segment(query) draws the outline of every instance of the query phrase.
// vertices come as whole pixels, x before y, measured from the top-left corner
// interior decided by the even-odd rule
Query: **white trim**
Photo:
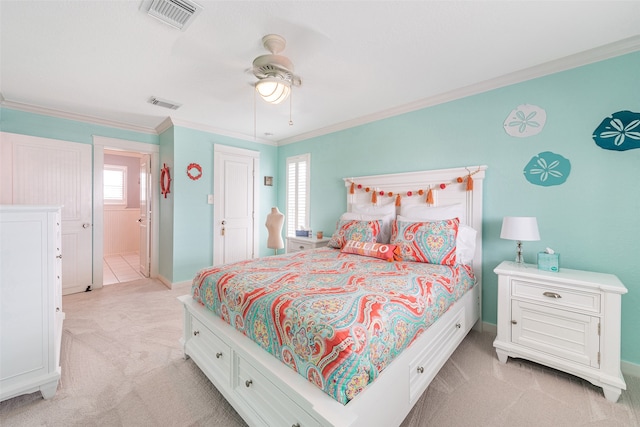
[[[620,363],[621,367],[621,370],[623,374],[631,376],[638,378],[640,378],[640,365],[625,361],[621,361]]]
[[[157,145],[93,135],[93,166],[94,170],[93,195],[93,231],[94,235],[93,242],[93,287],[100,289],[103,285],[104,225],[103,180],[104,150],[121,150],[132,151],[149,154],[152,168],[152,176],[159,176],[160,166],[159,153],[160,147]],[[158,277],[159,255],[159,191],[154,191],[152,196],[151,205],[152,216],[151,221],[151,237],[150,254],[151,270],[149,275],[153,278]]]
[[[635,36],[619,41],[525,69],[430,97],[394,108],[364,116],[287,138],[278,141],[278,146],[289,144],[328,134],[366,124],[448,102],[518,83],[605,60],[640,50],[640,36]]]
[[[116,128],[124,130],[156,135],[156,129],[147,127],[129,124],[101,118],[58,110],[50,108],[17,102],[3,99],[0,103],[3,107],[11,109],[65,119],[77,121]]]
[[[173,125],[185,127],[190,129],[199,130],[223,136],[231,137],[237,139],[273,146],[278,146],[277,142],[272,141],[251,136],[241,133],[222,129],[204,124],[200,124],[180,119],[171,118]]]

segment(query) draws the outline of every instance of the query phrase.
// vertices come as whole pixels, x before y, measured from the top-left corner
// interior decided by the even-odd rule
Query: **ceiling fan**
[[[262,39],[263,46],[271,53],[262,55],[254,59],[252,71],[255,77],[259,79],[255,84],[256,90],[265,101],[272,104],[278,104],[287,99],[293,86],[297,87],[301,85],[301,78],[293,74],[294,70],[293,64],[287,57],[278,54],[286,47],[286,41],[282,36],[274,34],[267,34]]]

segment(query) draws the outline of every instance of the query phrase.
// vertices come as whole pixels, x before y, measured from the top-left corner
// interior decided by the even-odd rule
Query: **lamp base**
[[[519,265],[525,264],[524,263],[524,259],[522,253],[522,243],[521,241],[517,241],[517,245],[515,263]]]

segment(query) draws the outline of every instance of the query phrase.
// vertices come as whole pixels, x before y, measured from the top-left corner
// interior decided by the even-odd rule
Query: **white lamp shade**
[[[278,104],[287,99],[290,92],[290,84],[288,81],[273,77],[266,77],[257,82],[255,86],[256,90],[265,101],[274,104]]]
[[[536,241],[540,240],[540,237],[538,229],[537,221],[535,217],[504,217],[500,237],[504,239],[520,241]]]

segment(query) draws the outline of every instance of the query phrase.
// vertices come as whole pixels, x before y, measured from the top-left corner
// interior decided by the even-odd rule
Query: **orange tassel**
[[[473,179],[471,175],[468,175],[467,177],[467,181],[466,190],[468,191],[472,191],[473,189]]]
[[[431,188],[429,188],[426,198],[426,203],[428,204],[432,204],[434,203],[433,198],[433,194]]]
[[[377,192],[374,191],[372,194],[372,198],[371,200],[373,204],[376,204],[377,202]]]
[[[396,197],[395,206],[397,207],[401,206],[401,196],[399,193]]]
[[[355,192],[355,184],[353,181],[351,184],[350,190],[350,194],[354,194]]]

